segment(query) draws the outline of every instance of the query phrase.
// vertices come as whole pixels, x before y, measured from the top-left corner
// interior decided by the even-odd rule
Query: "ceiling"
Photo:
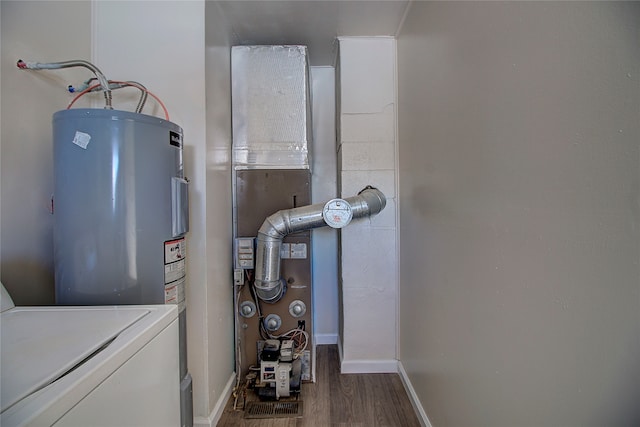
[[[302,44],[308,46],[310,62],[312,66],[334,65],[335,38],[339,36],[396,36],[411,0],[388,0],[384,1],[362,0],[299,0],[295,1],[267,0],[254,1],[234,0],[216,1],[219,6],[218,10],[229,24],[233,33],[234,44],[244,45],[259,44]]]

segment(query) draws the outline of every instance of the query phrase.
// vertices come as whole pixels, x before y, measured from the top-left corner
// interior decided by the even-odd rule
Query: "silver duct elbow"
[[[347,225],[351,219],[367,217],[377,214],[385,208],[386,199],[383,193],[372,187],[367,187],[357,195],[344,200],[334,199],[324,204],[315,204],[302,207],[279,211],[266,218],[259,230],[256,242],[256,266],[254,287],[259,298],[267,302],[277,302],[284,293],[285,287],[284,282],[280,277],[280,251],[283,239],[289,234],[330,225],[335,228],[340,228]],[[330,218],[327,223],[326,217],[330,204],[336,201],[344,207],[344,201],[350,213],[349,219],[341,225],[335,225]]]

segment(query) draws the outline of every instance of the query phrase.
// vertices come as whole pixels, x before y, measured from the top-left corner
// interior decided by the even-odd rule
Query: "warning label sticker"
[[[185,308],[185,301],[186,249],[185,238],[180,239],[174,240],[164,242],[165,266],[165,304],[177,304],[180,312]]]
[[[185,238],[175,240],[167,241],[165,243],[165,265],[174,262],[178,261],[186,257],[186,249]]]
[[[165,284],[165,304],[177,304],[179,305],[184,304],[185,298],[185,287],[184,285],[185,279],[183,278],[179,280],[170,284]],[[180,310],[182,309],[180,306]]]

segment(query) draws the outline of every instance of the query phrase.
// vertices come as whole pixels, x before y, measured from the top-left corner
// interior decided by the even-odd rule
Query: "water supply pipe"
[[[373,216],[383,210],[386,204],[386,197],[378,189],[368,186],[355,196],[345,199],[333,199],[323,204],[316,204],[279,211],[266,218],[259,230],[256,242],[256,265],[254,286],[258,297],[266,302],[277,302],[284,293],[285,287],[284,282],[280,277],[280,251],[283,239],[289,234],[330,225],[335,228],[341,228],[349,223],[351,219],[355,219]],[[345,212],[349,211],[348,219],[343,217],[336,222],[328,216],[329,209],[337,205]]]
[[[112,104],[112,95],[108,80],[98,68],[90,62],[82,60],[74,60],[58,62],[44,63],[29,61],[24,61],[20,58],[17,62],[17,68],[25,70],[47,70],[77,67],[83,67],[88,69],[93,72],[101,86],[104,93],[105,101],[105,109],[113,109]]]

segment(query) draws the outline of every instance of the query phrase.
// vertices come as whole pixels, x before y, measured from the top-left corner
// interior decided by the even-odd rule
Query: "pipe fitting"
[[[324,204],[315,204],[276,212],[265,219],[259,230],[256,240],[256,269],[254,287],[259,298],[266,302],[275,303],[285,294],[285,283],[280,277],[280,250],[284,237],[295,232],[304,231],[329,225],[324,219],[323,212]],[[352,211],[352,219],[368,217],[375,215],[382,211],[386,205],[386,199],[383,193],[374,187],[368,186],[355,196],[345,199]]]
[[[20,58],[16,64],[19,69],[40,70],[51,70],[75,67],[83,67],[88,69],[94,73],[100,84],[104,93],[105,103],[105,109],[113,109],[112,104],[112,95],[108,80],[100,70],[96,66],[89,62],[84,60],[74,60],[48,63],[44,63],[29,61],[24,61]]]

